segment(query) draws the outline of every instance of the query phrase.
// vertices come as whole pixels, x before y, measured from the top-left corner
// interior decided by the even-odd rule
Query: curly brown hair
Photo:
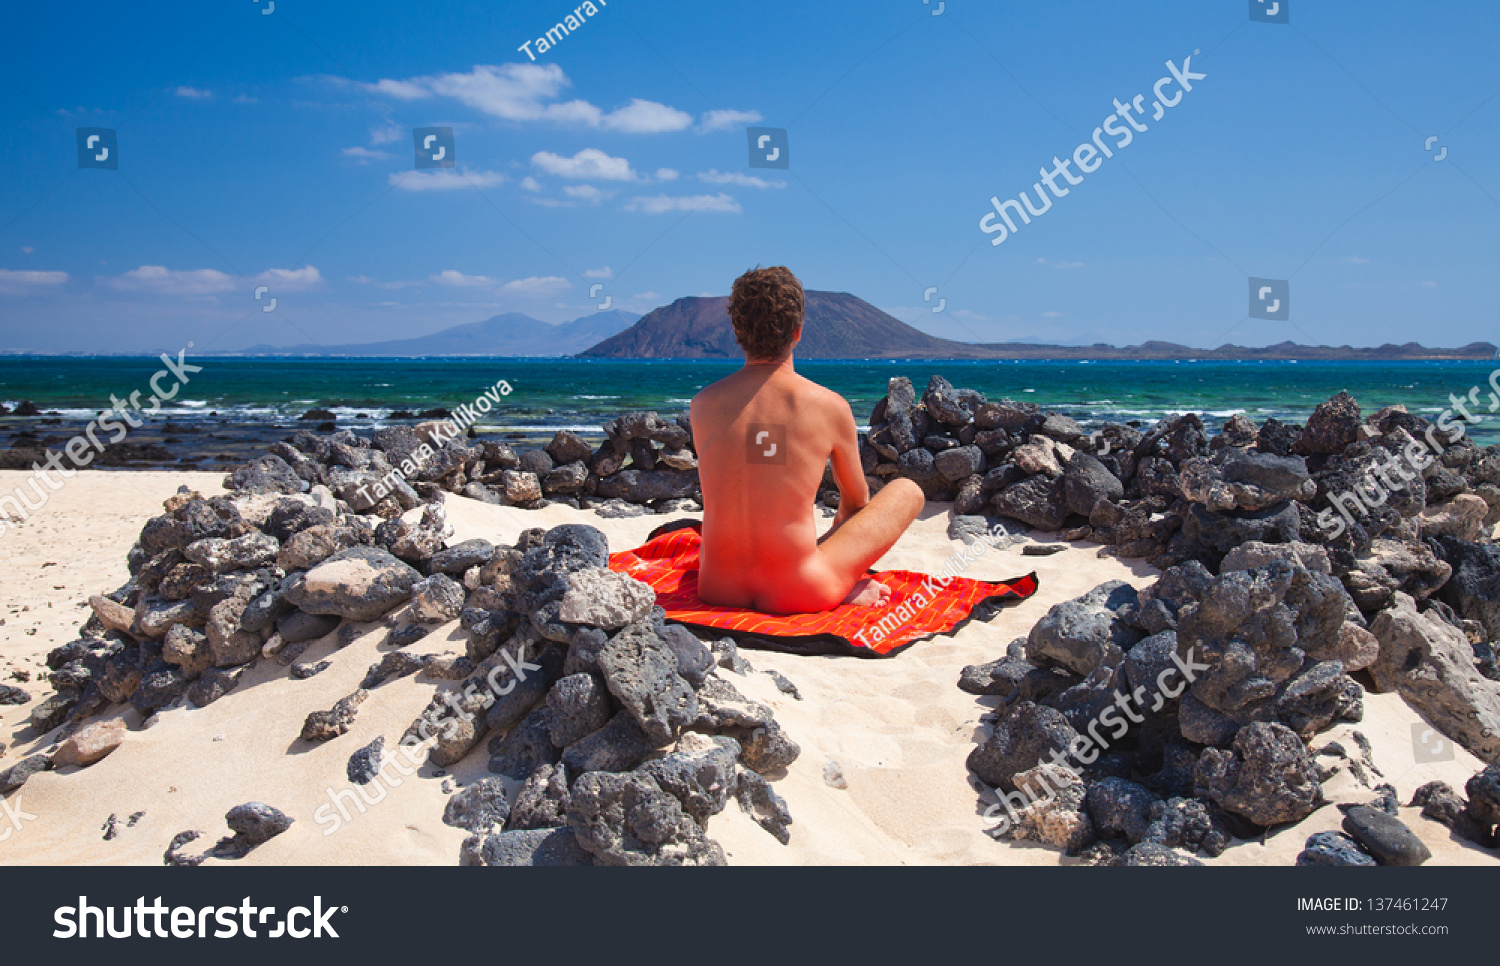
[[[737,342],[745,352],[748,359],[776,359],[794,344],[804,320],[805,302],[803,289],[799,280],[785,267],[756,268],[745,273],[734,282],[727,306]]]

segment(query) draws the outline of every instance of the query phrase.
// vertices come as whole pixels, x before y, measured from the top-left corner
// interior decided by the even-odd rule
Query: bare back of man
[[[864,574],[896,541],[925,505],[921,489],[906,479],[893,480],[871,500],[859,457],[856,425],[846,400],[794,372],[789,353],[780,361],[748,362],[745,368],[701,391],[692,402],[691,416],[704,501],[699,595],[705,602],[777,613],[821,612],[845,602],[878,607],[889,601],[889,589]],[[819,540],[813,515],[816,493],[829,459],[842,497],[833,528]]]

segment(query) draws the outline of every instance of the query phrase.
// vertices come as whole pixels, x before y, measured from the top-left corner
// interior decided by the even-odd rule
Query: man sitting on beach
[[[691,402],[691,421],[698,457],[704,507],[698,595],[707,603],[778,613],[822,612],[843,603],[881,607],[890,601],[890,589],[864,574],[896,541],[922,510],[925,496],[915,482],[895,478],[872,499],[860,461],[856,424],[849,405],[841,396],[798,375],[793,368],[792,350],[799,340],[804,318],[804,293],[799,280],[784,266],[749,271],[735,281],[727,306],[737,341],[747,356],[744,368],[702,390]],[[819,539],[812,509],[827,461],[831,460],[841,500],[831,529]]]

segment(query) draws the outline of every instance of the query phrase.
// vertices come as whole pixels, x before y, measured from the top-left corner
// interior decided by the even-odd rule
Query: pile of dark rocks
[[[602,532],[584,525],[563,525],[546,532],[528,530],[515,548],[500,549],[488,564],[497,574],[488,586],[506,598],[503,611],[488,599],[462,613],[476,667],[463,690],[473,718],[440,734],[429,760],[439,765],[460,760],[488,736],[489,771],[522,784],[511,799],[498,779],[474,784],[450,801],[445,821],[476,833],[463,844],[463,864],[723,865],[724,852],[702,829],[732,799],[784,844],[791,819],[784,803],[763,777],[779,775],[800,753],[765,706],[742,695],[727,675],[749,673],[730,638],[708,645],[681,625],[669,625],[649,586],[606,568],[607,547]],[[435,733],[434,724],[451,720],[451,707],[439,695],[407,733]],[[507,666],[516,673],[490,692],[504,692],[487,702],[486,683]]]
[[[932,457],[935,474],[910,476],[936,496],[953,495],[956,514],[989,514],[1107,544],[1115,555],[1146,558],[1164,573],[1143,592],[1117,580],[1055,607],[1003,659],[963,670],[961,689],[1003,699],[991,733],[969,757],[969,769],[989,788],[1033,802],[1002,834],[1040,840],[1097,863],[1172,864],[1174,847],[1216,855],[1232,840],[1300,820],[1325,803],[1320,786],[1331,774],[1308,748],[1314,736],[1337,722],[1359,722],[1365,689],[1398,692],[1438,730],[1488,762],[1500,761],[1500,689],[1492,652],[1500,634],[1500,552],[1489,532],[1500,516],[1500,449],[1459,440],[1369,515],[1339,528],[1317,523],[1331,496],[1344,493],[1387,456],[1428,435],[1426,421],[1392,408],[1362,421],[1357,404],[1343,393],[1319,407],[1305,428],[1233,418],[1211,440],[1194,414],[1164,420],[1144,433],[1112,423],[1088,438],[1069,420],[1020,403],[989,403],[936,377],[919,403],[904,380],[894,380],[871,445],[906,447],[920,427],[922,442],[872,471],[900,476]],[[966,447],[967,478],[937,468],[937,458]],[[1093,757],[1080,767],[1076,751],[1093,735]]]
[[[597,448],[572,431],[559,431],[545,447],[518,450],[504,440],[450,435],[451,425],[438,420],[378,428],[367,438],[345,429],[324,436],[304,431],[272,445],[267,454],[239,473],[292,494],[320,484],[356,511],[390,518],[445,491],[490,503],[537,510],[553,502],[597,511],[604,517],[638,516],[654,512],[701,511],[701,492],[687,413],[667,422],[654,412],[629,412],[604,425],[605,439]]]
[[[1244,414],[1233,415],[1213,437],[1194,412],[1164,419],[1147,429],[1109,421],[1089,433],[1074,419],[1029,403],[988,399],[934,375],[920,399],[906,377],[891,378],[888,395],[876,404],[860,456],[873,489],[898,476],[920,484],[930,500],[953,502],[955,516],[991,514],[1075,540],[1096,540],[1121,557],[1146,559],[1161,569],[1194,558],[1216,572],[1224,554],[1247,541],[1327,543],[1340,579],[1358,585],[1350,590],[1367,613],[1382,609],[1398,589],[1423,599],[1443,583],[1470,543],[1483,542],[1500,516],[1500,447],[1480,448],[1465,436],[1449,445],[1447,429],[1429,436],[1429,421],[1392,406],[1363,419],[1357,401],[1343,392],[1319,406],[1304,427],[1271,419],[1257,428]],[[1392,480],[1399,488],[1380,484],[1383,462],[1400,457],[1415,440],[1433,440],[1442,450],[1416,481]],[[1346,524],[1329,502],[1369,477],[1391,495]],[[1425,543],[1450,538],[1442,553]]]
[[[488,741],[489,771],[521,784],[511,797],[500,780],[472,785],[450,801],[448,820],[476,834],[464,845],[463,861],[473,863],[723,864],[724,854],[702,828],[732,798],[782,843],[789,839],[787,807],[762,776],[778,776],[799,752],[767,707],[742,695],[730,678],[752,672],[729,639],[706,643],[681,626],[669,625],[649,586],[608,569],[604,533],[583,524],[526,530],[512,547],[478,539],[451,544],[442,487],[423,479],[368,501],[374,478],[401,450],[394,436],[377,443],[346,431],[323,437],[302,433],[226,477],[227,495],[209,498],[183,489],[144,527],[128,558],[130,580],[114,592],[89,598],[92,613],[76,639],[47,655],[53,694],[31,712],[33,731],[63,739],[100,713],[127,703],[142,720],[183,703],[201,708],[232,693],[253,666],[304,679],[325,670],[338,652],[313,665],[299,660],[315,641],[346,646],[369,632],[383,632],[385,651],[356,691],[300,723],[303,742],[328,742],[347,735],[362,706],[389,680],[420,673],[435,685],[432,702],[401,740],[430,742],[427,774],[437,776]],[[465,631],[465,654],[416,652],[435,628],[454,621]],[[350,781],[372,781],[384,758],[385,736],[350,755]],[[61,762],[42,752],[0,774],[5,792]],[[467,478],[469,453],[440,449],[454,478]],[[639,427],[678,444],[685,440],[647,419]],[[677,470],[622,470],[636,479]],[[178,863],[185,840],[168,851]]]

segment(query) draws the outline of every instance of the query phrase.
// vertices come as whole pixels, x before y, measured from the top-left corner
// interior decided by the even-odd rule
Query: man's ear
[[[796,346],[800,341],[803,326],[799,325],[792,340],[792,346]]]

